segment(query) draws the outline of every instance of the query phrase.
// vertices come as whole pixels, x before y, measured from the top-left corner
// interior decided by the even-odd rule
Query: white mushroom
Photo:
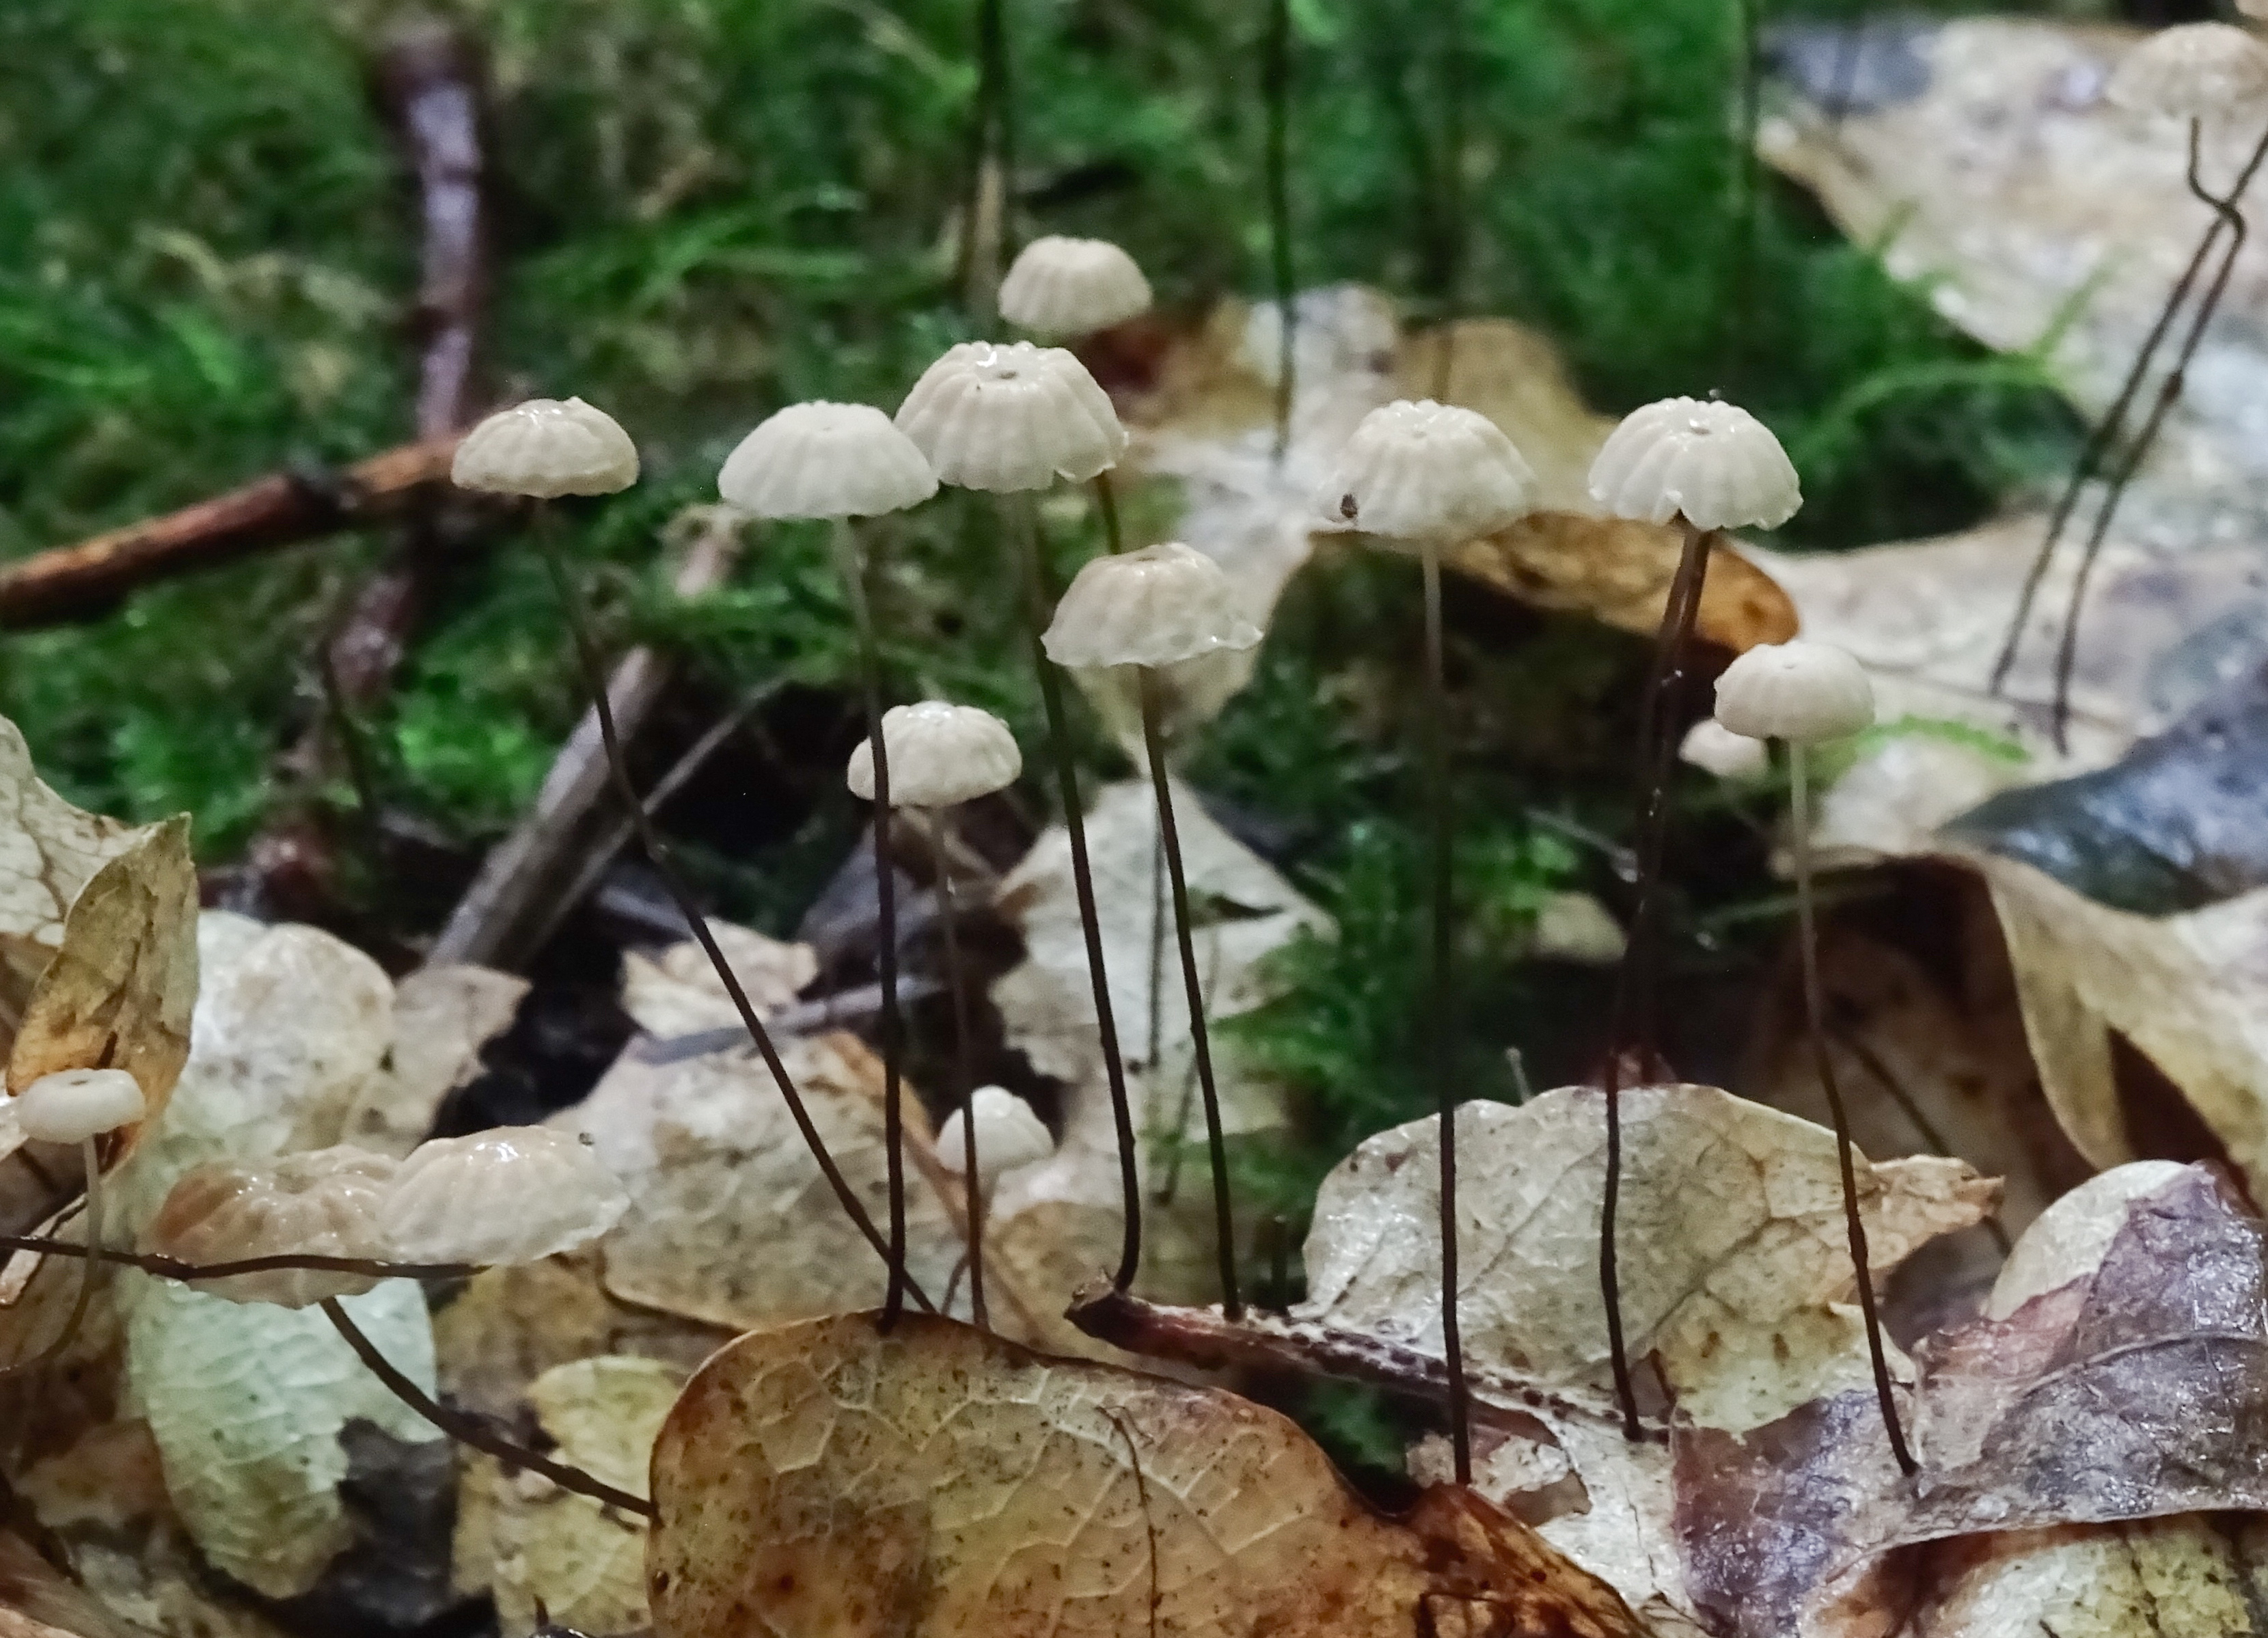
[[[1047,1158],[1054,1153],[1054,1141],[1043,1123],[1025,1102],[998,1085],[976,1088],[967,1106],[974,1113],[980,1188],[988,1191],[1005,1172]],[[949,1113],[940,1128],[936,1145],[939,1163],[955,1176],[966,1175],[966,1110],[957,1108]]]
[[[1218,564],[1206,555],[1180,542],[1165,542],[1127,553],[1096,558],[1085,564],[1060,600],[1042,639],[1049,657],[1062,667],[1167,666],[1218,653],[1253,648],[1263,638],[1258,627],[1237,611],[1233,589]]]
[[[409,1262],[501,1265],[531,1262],[584,1244],[610,1229],[628,1208],[629,1199],[617,1179],[598,1161],[587,1140],[548,1127],[514,1126],[420,1144],[404,1161],[379,1208],[379,1228],[394,1259]]]
[[[1508,526],[1535,510],[1537,490],[1535,476],[1506,433],[1476,411],[1427,401],[1398,401],[1369,412],[1357,426],[1314,492],[1314,506],[1325,527],[1362,530],[1388,540],[1432,546],[1451,545]]]
[[[611,417],[577,397],[563,401],[534,398],[491,415],[475,426],[460,443],[453,461],[452,483],[462,489],[541,498],[603,494],[623,490],[637,481],[639,460],[633,440]]]
[[[895,423],[924,454],[941,483],[1003,493],[1046,488],[1058,478],[1081,483],[1114,466],[1129,441],[1109,399],[1078,359],[1063,349],[978,342],[956,344],[926,371],[900,407]]]
[[[1593,499],[1614,516],[1663,525],[1681,515],[1696,529],[1772,528],[1785,523],[1801,506],[1799,477],[1775,436],[1746,411],[1730,403],[1678,397],[1646,405],[1626,417],[1600,449],[1588,477]]]
[[[26,1137],[39,1141],[75,1145],[143,1119],[147,1104],[141,1086],[129,1072],[115,1068],[62,1070],[38,1078],[16,1096],[17,1122]]]
[[[1875,719],[1871,685],[1863,668],[1848,653],[1826,644],[1793,639],[1786,644],[1756,646],[1737,657],[1718,680],[1716,720],[1729,732],[1756,740],[1779,739],[1800,746],[1845,737],[1869,727]]]
[[[1005,722],[981,709],[933,700],[889,708],[881,719],[894,808],[946,808],[990,794],[1012,784],[1021,772],[1020,750]],[[850,793],[864,801],[874,800],[873,749],[870,737],[853,749],[845,777]]]
[[[263,1168],[213,1162],[183,1174],[143,1233],[142,1250],[200,1265],[291,1254],[377,1260],[386,1256],[376,1213],[396,1169],[394,1160],[346,1145],[288,1155]],[[230,1301],[302,1308],[332,1296],[360,1295],[378,1283],[372,1275],[308,1269],[280,1269],[197,1282],[197,1289]]]
[[[1130,254],[1110,241],[1046,235],[1029,243],[1012,262],[998,291],[999,313],[1006,321],[1045,337],[1069,337],[1092,333],[1139,314],[1152,306],[1152,289]]]
[[[938,480],[920,450],[882,411],[867,405],[816,402],[790,405],[764,420],[734,448],[718,475],[719,493],[733,505],[760,518],[827,519],[878,515],[915,506],[936,493]]]

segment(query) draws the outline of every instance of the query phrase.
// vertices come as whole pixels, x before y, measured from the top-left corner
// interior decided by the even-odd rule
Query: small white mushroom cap
[[[1589,492],[1594,501],[1614,516],[1663,525],[1682,513],[1697,529],[1778,528],[1801,506],[1799,478],[1775,435],[1747,412],[1731,403],[1678,397],[1646,405],[1625,417],[1601,448],[1589,474]]]
[[[612,493],[630,487],[639,476],[639,461],[634,442],[615,419],[578,398],[565,400],[532,399],[487,417],[472,429],[459,445],[453,461],[452,482],[461,489],[542,498]]]
[[[1046,488],[1057,478],[1083,483],[1117,463],[1129,439],[1108,395],[1075,357],[1060,348],[976,342],[956,344],[924,372],[898,410],[895,423],[924,454],[941,483],[1002,492]]]
[[[1405,399],[1373,410],[1358,424],[1314,492],[1314,506],[1327,527],[1361,530],[1386,539],[1435,546],[1453,544],[1506,527],[1535,510],[1538,491],[1535,476],[1508,436],[1486,417],[1468,409]]]
[[[2168,26],[2151,34],[2125,53],[2111,76],[2107,93],[2117,105],[2135,112],[2189,119],[2211,120],[2257,109],[2268,98],[2268,46],[2241,27],[2214,21]]]
[[[609,1230],[629,1207],[628,1197],[618,1180],[600,1162],[587,1140],[548,1127],[512,1126],[421,1144],[405,1159],[379,1211],[379,1229],[397,1261],[495,1265],[531,1262],[585,1243]]]
[[[1782,645],[1760,645],[1740,654],[1719,678],[1716,689],[1716,720],[1729,732],[1756,740],[1778,738],[1798,745],[1843,738],[1873,726],[1874,711],[1871,684],[1861,665],[1845,651],[1822,643],[1794,639]]]
[[[998,1085],[976,1088],[967,1107],[974,1112],[980,1187],[988,1190],[1004,1172],[1049,1157],[1054,1152],[1055,1143],[1043,1123],[1025,1102]],[[936,1144],[939,1162],[948,1172],[962,1176],[966,1159],[965,1110],[955,1108],[941,1125]]]
[[[2174,1182],[2187,1168],[2171,1161],[2142,1161],[2115,1167],[2088,1180],[2051,1204],[2021,1235],[1995,1280],[1985,1311],[1989,1318],[2004,1318],[2029,1299],[2095,1273],[2128,1220],[2131,1203]]]
[[[1217,562],[1186,544],[1165,542],[1138,550],[1096,558],[1084,566],[1061,597],[1042,640],[1047,653],[1056,663],[1072,668],[1130,665],[1162,667],[1220,652],[1252,649],[1263,638],[1259,628],[1236,610],[1233,588]]]
[[[1119,246],[1106,240],[1048,235],[1030,242],[1014,260],[998,289],[998,309],[1004,320],[1046,336],[1072,336],[1093,333],[1149,310],[1152,300],[1151,287],[1134,259]]]
[[[1764,741],[1734,732],[1712,717],[1695,721],[1682,741],[1679,754],[1682,760],[1725,781],[1744,781],[1759,778],[1770,769],[1770,756]]]
[[[1022,771],[1020,751],[1010,730],[999,719],[981,709],[934,700],[889,708],[883,713],[882,728],[887,753],[893,808],[946,808],[997,792],[1013,783]],[[855,748],[845,772],[848,787],[860,800],[873,801],[875,793],[872,738]]]
[[[814,402],[784,407],[762,422],[735,447],[720,469],[718,487],[725,501],[755,516],[770,519],[814,519],[879,515],[915,506],[936,493],[938,480],[920,450],[881,411],[868,405]]]
[[[284,1255],[311,1255],[374,1260],[387,1257],[376,1215],[397,1168],[394,1160],[348,1145],[287,1155],[263,1168],[216,1162],[194,1168],[178,1180],[142,1235],[142,1250],[202,1265]],[[280,1269],[197,1282],[196,1289],[230,1301],[302,1308],[328,1297],[360,1295],[378,1283],[371,1275],[306,1269]]]
[[[75,1145],[142,1119],[146,1110],[144,1094],[132,1074],[120,1068],[64,1070],[37,1078],[16,1097],[18,1121],[26,1136],[38,1141]]]

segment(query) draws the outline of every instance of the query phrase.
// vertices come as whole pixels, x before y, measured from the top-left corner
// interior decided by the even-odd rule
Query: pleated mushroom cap
[[[2127,52],[2113,72],[2107,92],[2115,103],[2133,112],[2206,121],[2261,109],[2268,101],[2268,46],[2241,26],[2205,21],[2157,30]]]
[[[988,1189],[1005,1171],[1049,1157],[1056,1147],[1047,1128],[1027,1103],[998,1085],[979,1088],[970,1097],[968,1110],[956,1109],[950,1112],[939,1129],[935,1149],[943,1169],[956,1176],[963,1175],[966,1161],[965,1122],[974,1111],[980,1186]]]
[[[882,411],[867,405],[814,402],[787,406],[763,421],[734,448],[719,472],[718,490],[725,502],[756,517],[770,519],[827,519],[879,515],[915,506],[936,493],[938,480],[920,450]]]
[[[1815,743],[1857,734],[1874,723],[1874,707],[1870,681],[1858,661],[1846,652],[1826,644],[1793,639],[1786,644],[1757,646],[1744,652],[1721,675],[1716,686],[1716,720],[1733,734],[1754,740],[1781,739],[1794,744]]]
[[[146,1110],[146,1099],[133,1074],[119,1068],[65,1070],[48,1074],[31,1082],[16,1098],[17,1118],[25,1136],[38,1141],[75,1145],[142,1119]]]
[[[1042,642],[1051,660],[1070,668],[1130,665],[1162,667],[1224,651],[1248,649],[1261,642],[1261,630],[1236,610],[1233,589],[1214,560],[1181,542],[1167,542],[1089,561],[1060,599]]]
[[[633,440],[611,417],[577,397],[563,401],[534,398],[491,415],[475,426],[460,443],[453,458],[451,481],[460,489],[541,498],[614,493],[632,485],[639,476],[639,461]]]
[[[263,1168],[215,1162],[194,1168],[177,1181],[142,1235],[143,1251],[201,1265],[292,1254],[377,1260],[387,1256],[376,1214],[397,1169],[394,1160],[347,1145],[287,1155]],[[197,1282],[197,1290],[231,1301],[303,1308],[328,1297],[360,1295],[378,1283],[371,1275],[320,1270],[281,1269]]]
[[[1793,515],[1802,504],[1798,476],[1775,435],[1744,410],[1727,402],[1679,397],[1647,404],[1624,418],[1601,449],[1588,476],[1592,498],[1615,516],[1663,525],[1682,514],[1699,530],[1778,527]]]
[[[883,713],[882,729],[888,757],[892,808],[946,808],[990,794],[1011,785],[1021,774],[1021,753],[1009,728],[999,719],[980,709],[933,700],[889,708]],[[853,795],[870,802],[875,796],[872,738],[861,742],[850,757],[845,779]]]
[[[612,1228],[628,1208],[629,1199],[621,1184],[578,1136],[548,1127],[512,1126],[420,1144],[403,1162],[379,1210],[379,1228],[394,1258],[407,1262],[504,1265],[534,1261],[586,1243]]]
[[[1437,546],[1453,544],[1506,527],[1535,510],[1537,490],[1535,476],[1506,433],[1476,411],[1427,401],[1399,401],[1373,410],[1359,424],[1314,493],[1314,508],[1329,527],[1362,530],[1389,540]]]
[[[941,483],[1005,493],[1045,488],[1058,478],[1082,483],[1115,465],[1129,441],[1108,397],[1074,357],[1062,349],[976,342],[954,346],[924,373],[898,410],[895,423],[924,454]]]
[[[998,289],[998,307],[1003,319],[1036,334],[1054,337],[1077,336],[1104,328],[1148,310],[1153,299],[1148,282],[1130,254],[1108,240],[1049,236],[1032,240],[1014,260]]]

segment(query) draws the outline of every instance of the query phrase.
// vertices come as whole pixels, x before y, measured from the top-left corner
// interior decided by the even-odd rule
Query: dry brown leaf
[[[1624,1093],[1624,1193],[1620,1236],[1622,1313],[1632,1357],[1654,1354],[1683,1417],[1707,1426],[1750,1428],[1865,1375],[1833,1136],[1827,1130],[1710,1087],[1633,1087]],[[1594,1258],[1572,1249],[1595,1244],[1604,1174],[1604,1098],[1596,1089],[1568,1087],[1513,1107],[1474,1101],[1459,1110],[1461,1328],[1469,1357],[1515,1369],[1546,1384],[1600,1394],[1608,1378],[1609,1344]],[[1412,1122],[1366,1140],[1322,1184],[1305,1253],[1310,1296],[1299,1316],[1340,1329],[1377,1334],[1438,1358],[1440,1349],[1437,1118]],[[1992,1207],[1996,1187],[1958,1160],[1917,1157],[1859,1166],[1860,1197],[1875,1273],[1890,1270],[1925,1241],[1977,1221]]]
[[[61,944],[65,913],[95,871],[129,844],[138,832],[122,822],[82,811],[63,799],[37,778],[21,733],[12,722],[0,717],[0,1014],[18,1019],[33,985]]]
[[[133,1074],[144,1092],[147,1111],[105,1161],[111,1165],[163,1110],[188,1056],[190,1019],[197,992],[197,883],[186,815],[151,828],[99,867],[69,909],[59,950],[33,986],[9,1057],[6,1082],[11,1095],[51,1072],[102,1066],[123,1068]]]
[[[671,946],[656,957],[626,951],[622,965],[622,1004],[643,1029],[656,1037],[669,1037],[740,1026],[741,1018],[701,944],[689,939]],[[735,924],[711,919],[708,926],[755,1010],[762,1016],[788,1007],[817,976],[817,957],[809,944],[780,942]]]
[[[561,1489],[532,1472],[505,1478],[492,1459],[467,1485],[485,1478],[490,1494],[487,1524],[494,1566],[493,1591],[504,1632],[534,1631],[540,1606],[557,1624],[596,1638],[642,1631],[649,1624],[644,1575],[647,1529],[639,1518]],[[543,1431],[556,1442],[558,1457],[619,1488],[642,1494],[656,1434],[677,1397],[683,1374],[648,1359],[599,1355],[553,1368],[531,1384],[527,1396]]]
[[[394,997],[394,1038],[386,1073],[370,1081],[345,1121],[344,1140],[358,1147],[400,1158],[431,1134],[436,1116],[447,1096],[479,1074],[481,1049],[510,1026],[530,985],[521,978],[471,963],[421,968],[397,981]]]
[[[1346,1634],[1638,1635],[1643,1629],[1614,1594],[1473,1494],[1435,1488],[1406,1524],[1377,1519],[1358,1502],[1320,1451],[1285,1418],[1233,1396],[1088,1362],[1048,1359],[951,1322],[909,1317],[887,1339],[865,1314],[776,1328],[741,1338],[697,1372],[661,1429],[652,1471],[658,1509],[647,1579],[658,1638],[733,1638],[779,1632],[1137,1638],[1150,1633]]]
[[[1100,1269],[1115,1265],[1121,1234],[1119,1162],[1065,833],[1058,827],[1045,832],[999,888],[996,905],[1023,938],[1027,959],[993,985],[1008,1044],[1066,1087],[1063,1133],[1055,1156],[1004,1177],[989,1212],[988,1245],[1023,1274],[1035,1304],[1052,1310]],[[1203,1110],[1194,1094],[1189,1008],[1169,927],[1158,922],[1156,799],[1148,783],[1129,782],[1103,789],[1086,819],[1086,836],[1114,1014],[1126,1061],[1146,1192],[1154,1198],[1175,1167],[1174,1147],[1203,1142]],[[1287,1118],[1282,1089],[1257,1075],[1217,1024],[1261,1004],[1273,993],[1263,962],[1302,931],[1327,932],[1329,921],[1273,868],[1222,830],[1186,788],[1177,788],[1176,814],[1193,909],[1193,940],[1204,985],[1225,1131],[1245,1135],[1282,1127]],[[1164,1300],[1208,1300],[1216,1295],[1211,1206],[1197,1160],[1184,1161],[1170,1202],[1150,1205],[1142,1289]],[[1157,970],[1158,1062],[1151,1065],[1153,927],[1167,930]]]

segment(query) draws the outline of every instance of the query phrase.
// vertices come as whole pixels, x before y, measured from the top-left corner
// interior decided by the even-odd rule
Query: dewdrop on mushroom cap
[[[1047,653],[1057,664],[1071,668],[1131,665],[1162,668],[1223,651],[1251,649],[1262,640],[1259,628],[1236,610],[1234,592],[1225,573],[1211,558],[1181,542],[1165,542],[1086,564],[1062,596],[1042,639]]]
[[[1680,397],[1651,403],[1626,416],[1602,448],[1588,476],[1592,499],[1614,516],[1664,525],[1681,514],[1700,531],[1778,527],[1791,518],[1802,504],[1798,476],[1775,435],[1744,410],[1727,402]]]
[[[1716,720],[1730,732],[1756,740],[1778,738],[1800,746],[1845,737],[1874,725],[1874,711],[1871,684],[1862,667],[1846,652],[1826,644],[1794,639],[1785,644],[1757,646],[1739,655],[1719,677],[1716,689]]]
[[[1713,718],[1703,718],[1693,724],[1680,744],[1679,759],[1728,783],[1760,778],[1770,767],[1769,751],[1762,740],[1735,733]]]
[[[1013,261],[998,290],[998,309],[1004,320],[1043,336],[1070,336],[1091,334],[1149,310],[1152,300],[1151,286],[1132,257],[1117,245],[1106,240],[1048,235],[1031,241]]]
[[[2227,24],[2205,22],[2182,25],[2155,31],[2128,51],[2115,68],[2107,90],[2112,102],[2133,112],[2206,121],[2257,109],[2268,99],[2268,46],[2245,29]]]
[[[52,1073],[32,1081],[13,1101],[18,1125],[27,1138],[44,1142],[75,1145],[143,1119],[147,1104],[139,1083],[124,1069],[69,1069]]]
[[[1373,410],[1359,424],[1314,492],[1314,507],[1326,523],[1397,541],[1452,545],[1506,527],[1535,511],[1537,496],[1535,476],[1506,434],[1484,415],[1429,401],[1400,401]]]
[[[535,398],[492,414],[475,425],[459,444],[452,464],[452,483],[461,489],[540,498],[612,493],[630,487],[639,476],[639,461],[633,440],[611,417],[577,397],[563,401]]]
[[[1063,349],[978,342],[956,344],[924,373],[899,409],[895,423],[924,454],[941,483],[1003,493],[1046,488],[1058,478],[1081,483],[1116,465],[1129,439],[1109,399],[1081,364]]]
[[[983,710],[939,700],[888,708],[883,714],[882,727],[888,759],[893,808],[947,808],[997,792],[1013,783],[1022,771],[1020,751],[1006,724]],[[846,782],[853,795],[870,802],[875,798],[872,738],[856,747],[846,769]]]
[[[868,405],[814,402],[787,406],[762,423],[734,448],[719,472],[718,489],[725,501],[753,516],[768,519],[829,519],[879,515],[915,506],[936,493],[939,481],[920,450],[881,411]]]
[[[974,1112],[980,1187],[987,1189],[1005,1172],[1051,1156],[1056,1146],[1047,1128],[1027,1104],[998,1085],[979,1088],[971,1096],[967,1109]],[[958,1108],[950,1112],[939,1130],[936,1145],[938,1158],[946,1172],[962,1176],[966,1162],[965,1110]]]
[[[287,1155],[262,1168],[217,1162],[195,1167],[177,1181],[141,1236],[142,1250],[200,1265],[291,1254],[379,1260],[387,1254],[376,1221],[379,1206],[396,1171],[394,1160],[346,1145]],[[197,1290],[231,1301],[303,1308],[329,1297],[360,1295],[378,1283],[371,1275],[313,1269],[277,1269],[197,1282]]]
[[[379,1228],[394,1259],[409,1262],[501,1265],[531,1262],[585,1243],[609,1230],[629,1207],[627,1193],[581,1137],[547,1127],[512,1126],[421,1144],[404,1160],[379,1210]]]

